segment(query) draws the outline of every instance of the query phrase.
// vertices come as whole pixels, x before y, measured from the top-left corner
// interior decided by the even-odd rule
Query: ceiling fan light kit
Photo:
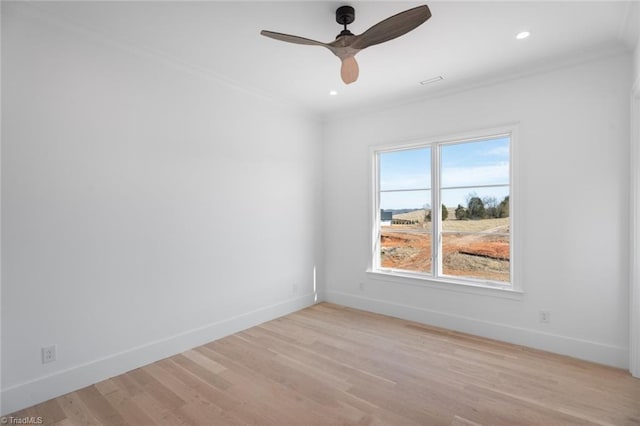
[[[341,60],[341,78],[346,85],[357,81],[359,69],[355,56],[358,52],[368,47],[388,41],[406,34],[423,23],[431,17],[431,13],[427,5],[422,5],[397,14],[378,23],[368,29],[360,35],[354,35],[346,27],[355,20],[355,9],[350,6],[341,6],[336,11],[336,22],[344,27],[333,42],[325,43],[297,36],[262,30],[261,35],[278,40],[298,44],[307,45],[322,46],[328,49]]]

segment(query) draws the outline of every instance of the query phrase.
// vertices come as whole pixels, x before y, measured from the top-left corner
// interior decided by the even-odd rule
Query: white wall
[[[22,6],[4,3],[2,21],[2,409],[4,414],[312,304],[314,266],[321,267],[321,129],[318,123],[290,109],[149,56],[138,55],[23,13]],[[40,347],[57,344],[57,362],[42,365]]]
[[[634,82],[639,81],[640,81],[640,40],[636,43],[636,47],[634,53],[634,73],[633,71],[634,78]]]
[[[633,67],[634,83],[640,79],[640,5],[637,3],[635,3],[631,6],[634,8],[630,15],[631,19],[630,27],[635,27],[638,34],[637,39],[635,43],[634,56]]]
[[[616,56],[547,73],[343,119],[333,119],[327,124],[325,152],[325,229],[326,300],[369,310],[553,351],[620,367],[628,367],[629,317],[628,299],[629,169],[629,93],[632,66],[629,56]],[[523,253],[517,262],[525,293],[522,297],[508,298],[438,289],[372,278],[366,271],[370,253],[370,184],[369,180],[370,146],[440,136],[499,126],[515,122],[520,122],[517,144],[520,185],[518,193],[520,210],[515,218]],[[540,324],[538,313],[542,309],[551,310],[551,324]]]

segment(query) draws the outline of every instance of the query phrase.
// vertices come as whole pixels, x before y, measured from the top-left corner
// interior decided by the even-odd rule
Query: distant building
[[[390,226],[392,222],[393,216],[393,212],[391,211],[387,211],[381,210],[380,215],[380,222],[382,226]]]

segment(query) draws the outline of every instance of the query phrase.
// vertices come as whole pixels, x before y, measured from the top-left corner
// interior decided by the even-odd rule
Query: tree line
[[[498,218],[504,218],[509,217],[509,196],[506,196],[503,200],[498,203],[496,197],[488,197],[480,198],[474,192],[467,197],[467,206],[466,208],[459,203],[455,211],[455,217],[459,220],[477,219]]]
[[[504,218],[509,217],[509,196],[506,196],[503,200],[498,203],[497,198],[488,196],[481,198],[474,193],[467,195],[467,206],[465,207],[459,204],[455,210],[455,218],[458,220],[471,220],[497,218]],[[449,212],[444,203],[441,207],[441,220],[447,220]],[[431,210],[425,212],[425,221],[431,221]]]

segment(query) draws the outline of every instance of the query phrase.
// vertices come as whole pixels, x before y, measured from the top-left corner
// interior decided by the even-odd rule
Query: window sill
[[[473,282],[463,282],[456,280],[450,280],[443,278],[435,278],[409,272],[393,270],[368,270],[367,275],[373,279],[395,284],[399,284],[422,287],[432,288],[440,290],[471,294],[517,300],[522,300],[524,296],[524,292],[520,290],[510,287],[501,287],[497,285],[485,284]]]

